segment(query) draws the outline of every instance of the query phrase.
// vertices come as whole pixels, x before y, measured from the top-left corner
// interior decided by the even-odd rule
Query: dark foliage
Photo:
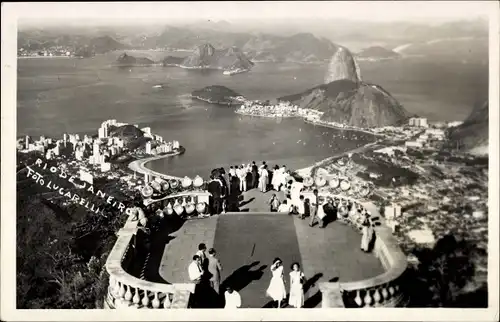
[[[474,284],[475,268],[473,257],[477,252],[475,246],[464,240],[458,240],[452,235],[446,235],[437,241],[433,248],[414,249],[413,253],[419,260],[418,268],[409,269],[407,279],[408,279],[407,290],[411,298],[411,307],[487,307],[487,288],[483,285],[471,290],[469,286]],[[474,302],[465,303],[465,299],[471,298],[472,293],[477,295]]]

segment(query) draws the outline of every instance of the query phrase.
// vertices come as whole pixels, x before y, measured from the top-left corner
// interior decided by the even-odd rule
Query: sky
[[[295,18],[302,18],[323,19],[336,18],[380,22],[403,21],[415,21],[471,19],[481,16],[487,16],[498,3],[494,1],[438,1],[434,2],[408,1],[395,2],[391,1],[379,1],[375,2],[363,1],[356,2],[304,1],[291,2],[285,1],[246,2],[241,1],[229,2],[120,2],[68,3],[10,3],[6,4],[15,8],[15,14],[20,21],[28,21],[32,20],[45,21],[65,20],[69,23],[83,20],[89,23],[103,21],[110,23],[115,23],[147,21],[151,23],[168,21],[177,22],[202,19],[223,20],[230,22],[252,19],[277,20]]]

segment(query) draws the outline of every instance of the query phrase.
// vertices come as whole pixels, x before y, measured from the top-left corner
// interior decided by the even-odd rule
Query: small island
[[[131,56],[126,53],[124,53],[118,57],[115,63],[116,66],[123,67],[129,67],[146,66],[150,66],[155,64],[156,63],[152,60],[148,58],[144,57],[137,57]]]
[[[226,105],[231,106],[231,105],[240,103],[245,101],[244,97],[240,94],[224,86],[216,85],[212,85],[199,90],[196,90],[191,93],[191,97],[200,100],[213,104]]]

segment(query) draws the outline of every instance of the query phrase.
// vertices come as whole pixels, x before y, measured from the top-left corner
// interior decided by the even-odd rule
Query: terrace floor
[[[172,238],[164,248],[159,271],[160,276],[170,283],[189,282],[187,268],[199,243],[204,242],[208,248],[214,247],[223,266],[222,282],[230,284],[241,293],[242,306],[248,308],[268,307],[270,300],[265,294],[271,275],[269,267],[275,257],[280,257],[285,265],[285,281],[288,290],[290,266],[295,260],[300,263],[308,281],[305,286],[306,292],[306,300],[305,307],[316,307],[320,305],[321,295],[317,286],[317,282],[323,282],[338,278],[340,282],[354,281],[369,278],[383,273],[383,266],[373,254],[366,254],[360,250],[360,235],[350,227],[338,222],[331,223],[323,229],[308,226],[308,219],[302,221],[295,216],[266,213],[256,214],[252,211],[267,211],[267,201],[272,193],[262,194],[255,190],[243,194],[244,200],[254,199],[244,206],[250,213],[241,212],[200,219],[189,220],[177,231],[170,235]]]

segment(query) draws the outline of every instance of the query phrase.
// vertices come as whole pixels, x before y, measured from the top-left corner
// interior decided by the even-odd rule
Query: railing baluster
[[[363,302],[360,296],[360,290],[357,290],[356,293],[355,302],[360,308],[363,304]]]
[[[171,306],[170,293],[165,293],[165,298],[163,303],[163,307],[166,309],[170,308]]]
[[[140,298],[139,293],[140,289],[139,288],[135,288],[135,293],[133,299],[133,303],[137,305],[140,303]]]
[[[142,298],[142,303],[144,307],[144,308],[148,308],[149,304],[149,301],[148,290],[144,290],[143,299]]]
[[[152,302],[152,307],[156,309],[160,307],[160,302],[158,296],[159,292],[154,292],[154,298]]]
[[[371,306],[371,305],[373,302],[372,297],[371,297],[369,289],[367,289],[366,292],[366,294],[364,298],[364,302],[366,305],[367,306]]]

